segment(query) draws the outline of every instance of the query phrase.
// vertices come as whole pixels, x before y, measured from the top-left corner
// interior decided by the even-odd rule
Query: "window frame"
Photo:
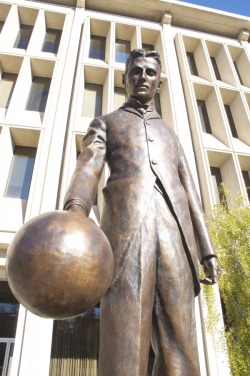
[[[1,103],[2,99],[0,101],[0,108],[6,108],[6,110],[9,106],[12,96],[14,90],[18,75],[13,73],[5,72],[3,72],[1,76],[0,87],[0,94],[1,98],[4,98],[3,103]],[[4,97],[4,92],[2,93],[1,94],[2,90],[1,86],[3,86],[3,82],[12,82],[12,83],[11,87],[8,88],[9,90],[8,94],[7,92],[5,98]],[[12,80],[9,78],[13,78],[13,80]]]
[[[195,76],[199,76],[197,67],[194,56],[193,52],[187,51],[186,50],[186,55],[188,63],[189,69],[190,74]]]
[[[97,35],[91,35],[90,38],[89,54],[88,55],[89,58],[94,59],[105,61],[106,45],[106,37]],[[94,47],[95,42],[100,42],[100,46],[96,47],[95,45]]]
[[[22,49],[26,50],[28,47],[33,30],[34,26],[32,25],[21,24],[19,30],[14,44],[14,48]],[[25,35],[27,32],[28,37]],[[28,32],[29,30],[29,34]]]
[[[237,65],[235,61],[233,61],[233,63],[235,70],[237,74],[237,76],[239,80],[241,85],[244,85],[243,81],[241,76]]]
[[[51,82],[51,78],[37,76],[33,76],[28,97],[26,104],[25,110],[30,111],[37,111],[43,113],[44,113],[46,109],[47,101],[49,94],[50,86]],[[39,87],[39,85],[43,85],[43,88]]]
[[[0,33],[1,33],[5,23],[5,21],[1,20],[0,21]]]
[[[94,118],[102,115],[103,105],[103,85],[101,84],[92,83],[86,82],[84,86],[84,96],[82,110],[82,115],[83,117],[87,117]],[[94,107],[90,107],[88,99],[89,99],[88,91],[90,94],[90,92],[95,93],[95,100]]]
[[[242,172],[242,176],[244,181],[245,186],[249,201],[250,203],[250,179],[249,172],[244,170],[240,171]]]
[[[203,100],[197,100],[197,106],[199,115],[200,125],[201,123],[201,128],[203,132],[208,134],[212,134],[211,124],[210,123],[208,114],[205,101]]]
[[[118,63],[126,63],[128,57],[131,49],[131,43],[130,41],[117,38],[115,41],[115,62]],[[125,50],[123,51],[116,50],[121,46],[125,46]]]
[[[236,127],[231,110],[230,105],[224,104],[224,106],[228,121],[232,135],[234,138],[238,138],[238,135]]]
[[[222,81],[221,78],[221,77],[218,67],[216,60],[217,59],[213,56],[210,56],[211,63],[213,67],[214,72],[216,79]]]
[[[8,198],[12,198],[24,200],[28,200],[29,194],[35,162],[36,154],[37,149],[33,147],[19,146],[15,146],[13,153],[11,164],[8,177],[6,184],[5,190],[4,197]],[[20,163],[22,161],[25,163]],[[16,188],[16,192],[14,191]]]
[[[210,167],[210,170],[212,182],[212,186],[213,196],[217,204],[219,205],[223,203],[226,203],[226,199],[225,194],[221,191],[219,191],[219,188],[221,184],[223,184],[221,169],[218,167]],[[217,192],[215,190],[215,184],[216,182]]]
[[[41,51],[44,52],[57,54],[59,49],[61,39],[62,31],[58,29],[48,28],[46,28],[46,30]],[[46,40],[46,38],[54,33],[55,37],[55,41],[51,42],[48,40]],[[47,48],[46,50],[46,46],[47,44]]]

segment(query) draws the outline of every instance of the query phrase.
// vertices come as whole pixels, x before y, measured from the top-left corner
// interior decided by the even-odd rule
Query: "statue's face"
[[[127,74],[123,78],[123,82],[124,82],[128,100],[132,97],[138,100],[143,104],[150,102],[153,98],[155,94],[160,88],[161,83],[160,78],[160,67],[158,63],[154,58],[150,57],[139,57],[131,61]]]

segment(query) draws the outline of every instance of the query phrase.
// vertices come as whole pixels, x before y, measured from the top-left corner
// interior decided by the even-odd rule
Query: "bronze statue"
[[[101,227],[109,240],[114,254],[114,274],[111,286],[101,302],[101,317],[100,350],[98,369],[98,376],[147,376],[149,347],[151,343],[155,353],[153,376],[199,376],[199,370],[195,323],[194,298],[200,291],[197,257],[203,265],[207,279],[212,283],[217,282],[221,271],[208,234],[202,209],[182,148],[175,133],[165,123],[156,111],[154,105],[154,95],[160,88],[161,64],[159,54],[153,51],[133,50],[128,58],[123,81],[127,95],[127,102],[119,109],[107,115],[96,118],[92,121],[82,143],[82,150],[65,199],[65,209],[78,212],[83,216],[88,216],[96,193],[99,179],[106,160],[110,169],[110,176],[103,191],[105,203],[101,220]],[[199,252],[197,252],[194,234],[199,241]]]

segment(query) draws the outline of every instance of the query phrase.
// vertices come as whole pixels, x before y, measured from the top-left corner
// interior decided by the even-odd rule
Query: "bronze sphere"
[[[101,230],[92,220],[77,213],[68,211],[53,211],[38,216],[25,223],[17,233],[7,250],[6,265],[6,270],[8,282],[14,295],[21,304],[33,313],[45,318],[64,319],[79,315],[91,308],[100,300],[110,286],[113,273],[113,254],[107,238]]]

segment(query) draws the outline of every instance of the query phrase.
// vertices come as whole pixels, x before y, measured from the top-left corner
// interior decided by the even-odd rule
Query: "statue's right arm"
[[[64,210],[80,210],[88,216],[97,192],[98,184],[105,163],[106,153],[106,125],[102,118],[96,118],[91,122],[86,135],[83,139],[81,147],[81,152],[78,158],[77,164],[64,199]]]

